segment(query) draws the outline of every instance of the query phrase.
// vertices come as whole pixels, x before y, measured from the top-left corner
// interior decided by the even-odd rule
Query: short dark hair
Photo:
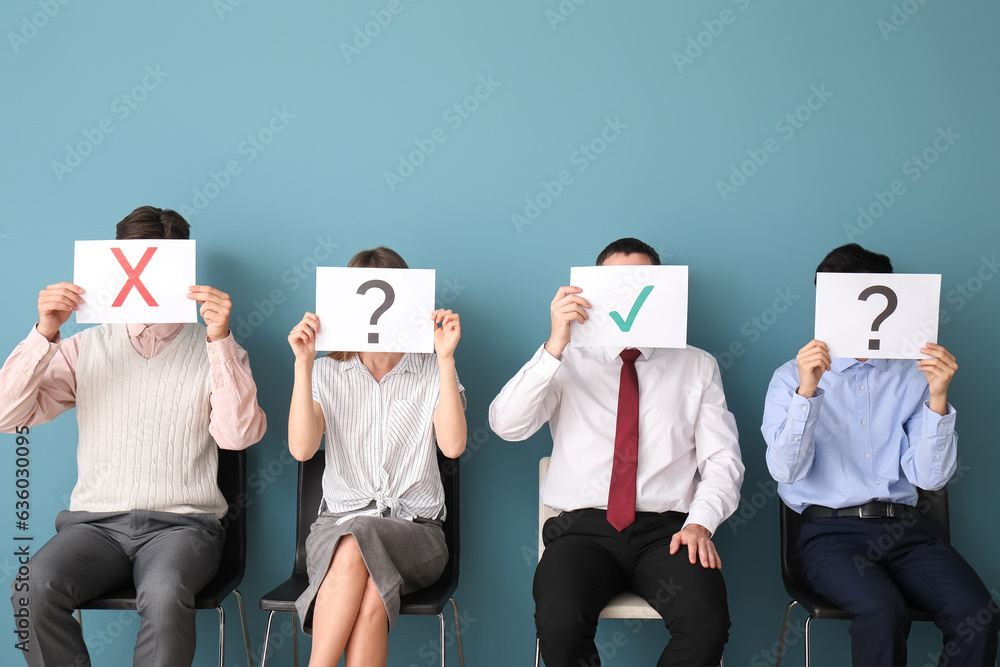
[[[395,251],[385,246],[379,246],[372,249],[360,251],[353,256],[347,265],[352,268],[382,268],[407,269],[408,266],[403,258]]]
[[[626,255],[635,253],[647,255],[653,265],[660,265],[660,259],[656,250],[649,245],[635,238],[629,237],[625,237],[617,240],[608,245],[598,256],[596,262],[596,266],[601,266],[608,257],[615,254],[622,254]]]
[[[116,240],[137,239],[173,239],[186,240],[190,238],[190,225],[181,215],[171,209],[162,209],[151,206],[139,206],[117,224],[116,235]]]
[[[890,260],[886,255],[870,251],[855,243],[851,243],[839,247],[829,252],[816,269],[816,273],[822,272],[843,273],[893,273],[893,268]]]

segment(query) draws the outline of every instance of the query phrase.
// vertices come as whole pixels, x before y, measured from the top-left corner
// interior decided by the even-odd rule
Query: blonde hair
[[[403,258],[395,251],[385,246],[379,246],[372,249],[360,251],[353,256],[347,266],[351,268],[382,268],[407,269],[408,266]],[[325,355],[343,363],[359,353],[356,351],[334,351]]]

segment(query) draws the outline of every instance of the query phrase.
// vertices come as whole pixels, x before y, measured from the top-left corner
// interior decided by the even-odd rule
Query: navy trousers
[[[811,589],[854,615],[850,628],[853,665],[879,667],[906,665],[906,643],[911,623],[908,606],[927,611],[943,633],[943,648],[938,663],[942,667],[994,665],[997,653],[999,607],[973,569],[944,538],[943,530],[937,523],[914,512],[895,519],[868,519],[841,517],[817,518],[803,522],[798,546],[806,582]]]

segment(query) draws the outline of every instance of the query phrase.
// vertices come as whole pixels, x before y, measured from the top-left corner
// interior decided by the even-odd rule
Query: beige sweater
[[[218,448],[209,431],[211,367],[205,350],[206,330],[203,325],[187,324],[166,350],[147,360],[137,353],[128,339],[127,325],[107,324],[83,332],[76,372],[77,417],[79,426],[78,481],[71,497],[70,510],[109,512],[148,510],[182,513],[214,513],[221,518],[227,512],[227,504],[217,485]]]

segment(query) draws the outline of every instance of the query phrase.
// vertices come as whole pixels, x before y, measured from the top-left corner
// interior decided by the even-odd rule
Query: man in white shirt
[[[545,552],[537,567],[533,587],[536,627],[546,667],[601,665],[594,639],[599,613],[613,596],[628,588],[644,598],[661,614],[672,637],[657,665],[714,665],[720,662],[730,623],[720,559],[710,536],[737,507],[744,469],[740,456],[735,418],[727,409],[717,362],[710,354],[696,348],[628,350],[569,346],[572,322],[585,322],[590,305],[578,287],[561,287],[551,304],[551,337],[507,384],[489,407],[491,428],[506,441],[526,440],[548,422],[554,442],[551,463],[541,494],[544,504],[562,512],[543,527]],[[659,265],[657,251],[637,239],[625,238],[612,243],[598,256],[597,265]],[[632,390],[637,379],[639,396],[629,400],[626,377],[631,364]],[[622,508],[622,465],[632,465],[625,477],[628,507]],[[630,432],[638,451],[618,448]]]

